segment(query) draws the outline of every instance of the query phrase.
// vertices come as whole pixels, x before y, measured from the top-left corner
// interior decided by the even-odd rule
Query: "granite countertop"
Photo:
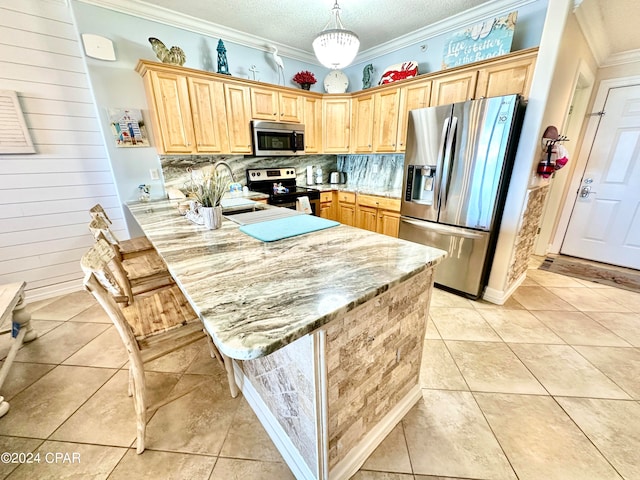
[[[441,250],[344,225],[269,243],[264,243],[240,232],[237,224],[225,218],[219,230],[207,230],[179,215],[176,201],[161,200],[149,202],[132,202],[127,205],[136,220],[166,262],[170,271],[202,319],[206,329],[214,338],[221,351],[230,357],[243,360],[264,356],[303,336],[422,271],[439,263],[446,253]]]
[[[394,189],[382,190],[379,188],[350,184],[349,183],[343,184],[328,184],[317,184],[308,186],[309,188],[313,188],[322,191],[330,191],[334,190],[351,192],[356,193],[379,196],[400,199],[401,197],[401,189]]]

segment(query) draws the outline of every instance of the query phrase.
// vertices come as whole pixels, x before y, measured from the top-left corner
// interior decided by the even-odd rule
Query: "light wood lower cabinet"
[[[360,194],[357,195],[356,219],[356,226],[361,228],[391,236],[396,237],[398,236],[400,214],[400,199]]]
[[[333,209],[334,204],[333,200],[334,194],[333,190],[328,192],[320,192],[320,209],[319,216],[323,218],[334,220],[335,219],[334,208]]]
[[[337,194],[338,201],[337,202],[337,221],[343,224],[351,226],[356,226],[356,193],[340,191]]]

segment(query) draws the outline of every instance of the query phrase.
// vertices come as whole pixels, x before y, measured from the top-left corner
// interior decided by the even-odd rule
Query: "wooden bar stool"
[[[155,251],[154,247],[146,236],[137,237],[127,240],[119,241],[111,231],[112,243],[117,243],[118,245],[123,259],[131,258],[139,255],[143,255],[150,250]],[[92,218],[102,218],[109,226],[113,224],[103,207],[98,203],[89,210],[89,212]]]
[[[89,223],[89,229],[96,240],[104,240],[110,245],[114,252],[114,270],[117,275],[126,276],[128,281],[123,278],[117,278],[124,289],[129,302],[133,302],[133,296],[174,284],[175,282],[168,271],[165,263],[155,249],[148,250],[144,253],[140,252],[135,256],[124,259],[120,249],[120,245],[110,229],[108,223],[102,218],[97,216]]]
[[[151,406],[147,405],[144,363],[153,360],[208,336],[204,330],[200,320],[180,290],[176,285],[157,290],[150,294],[135,297],[133,303],[125,306],[117,304],[125,292],[109,266],[115,258],[114,251],[108,243],[101,239],[81,258],[81,266],[85,274],[83,283],[86,289],[94,296],[113,322],[127,351],[129,359],[129,396],[133,396],[136,415],[137,433],[136,451],[139,455],[145,448],[145,436],[147,421],[147,411],[155,409],[174,400],[183,394],[168,398],[161,402]],[[224,359],[210,339],[209,344],[211,354],[224,364]],[[233,397],[237,396],[237,388],[234,381],[230,387]]]

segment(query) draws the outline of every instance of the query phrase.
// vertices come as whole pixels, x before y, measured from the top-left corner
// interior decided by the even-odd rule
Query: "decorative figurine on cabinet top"
[[[218,67],[217,73],[227,75],[231,75],[228,69],[228,65],[226,53],[226,49],[222,40],[220,39],[217,46],[218,57],[217,58],[217,69]]]
[[[372,64],[368,64],[364,67],[363,72],[363,78],[362,80],[363,84],[362,89],[366,89],[371,87],[371,83],[373,72],[373,66]]]
[[[186,60],[186,56],[184,52],[180,47],[172,46],[169,50],[162,41],[154,37],[150,37],[148,39],[152,46],[153,50],[157,57],[161,62],[179,66],[183,66]]]

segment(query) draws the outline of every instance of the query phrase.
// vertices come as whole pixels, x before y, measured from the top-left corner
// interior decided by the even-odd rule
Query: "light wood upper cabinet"
[[[323,149],[323,153],[349,153],[350,132],[351,104],[350,96],[339,96],[332,95],[324,97],[322,101],[323,107],[322,121]]]
[[[375,109],[375,113],[373,131],[373,151],[378,152],[395,152],[398,148],[398,131],[400,119],[401,88],[394,88],[381,91],[376,93],[374,97]]]
[[[444,105],[458,102],[462,102],[474,98],[478,70],[471,71],[461,71],[456,73],[440,75],[432,79],[432,88],[430,106]]]
[[[352,98],[352,131],[351,146],[352,152],[359,153],[368,153],[373,152],[374,111],[374,94],[368,94],[366,95],[358,95]]]
[[[297,94],[288,92],[284,92],[273,89],[251,87],[251,106],[252,118],[257,119],[298,123],[302,123],[303,117],[303,97]]]
[[[305,153],[322,153],[322,99],[318,97],[310,97],[304,96],[304,115],[305,137]]]
[[[227,121],[224,97],[224,85],[220,82],[188,77],[188,85],[197,153],[224,153],[229,151],[227,128]]]
[[[247,154],[252,153],[252,144],[250,124],[251,116],[250,87],[234,84],[225,84],[224,87],[230,153]]]
[[[535,67],[536,59],[536,53],[532,52],[519,59],[507,59],[495,61],[479,69],[478,78],[476,87],[475,98],[492,97],[513,94],[519,94],[528,98]]]
[[[490,97],[518,93],[528,98],[536,62],[537,47],[455,68],[349,94],[334,94],[324,95],[181,67],[140,60],[136,69],[143,77],[157,149],[162,154],[226,153],[250,154],[252,150],[250,122],[252,118],[305,124],[305,152],[312,154],[374,153],[401,152],[405,150],[408,112],[413,109],[465,101],[473,98]]]
[[[144,76],[145,87],[150,111],[153,118],[152,125],[156,139],[157,150],[161,153],[192,153],[196,151],[192,118],[187,80],[186,76],[162,71],[148,71]]]
[[[422,81],[418,83],[405,86],[400,88],[400,104],[397,143],[397,151],[404,151],[406,147],[406,140],[408,120],[408,112],[414,109],[430,107],[431,85],[431,80],[426,81]]]

